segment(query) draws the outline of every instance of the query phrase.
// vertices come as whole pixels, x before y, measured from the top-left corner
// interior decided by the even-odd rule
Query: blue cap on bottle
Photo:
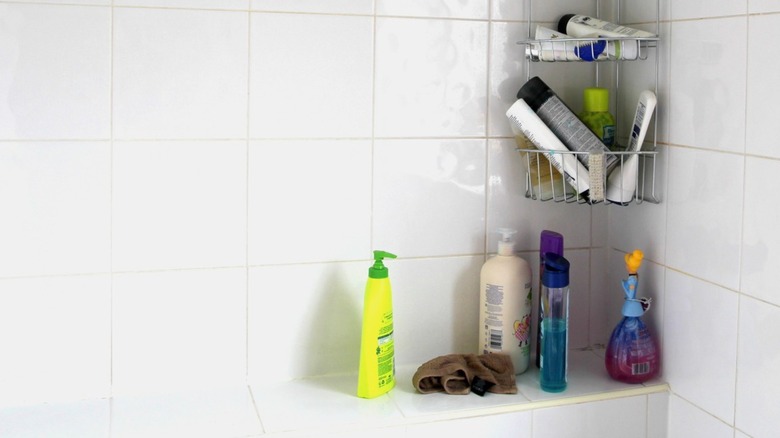
[[[569,285],[569,272],[570,264],[568,260],[562,256],[550,252],[544,253],[544,270],[542,278],[542,284],[547,287],[554,288],[561,288]]]

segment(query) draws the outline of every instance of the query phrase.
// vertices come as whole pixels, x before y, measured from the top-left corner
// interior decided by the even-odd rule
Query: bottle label
[[[608,148],[602,142],[586,125],[581,122],[557,96],[550,96],[539,108],[537,112],[539,117],[560,139],[569,150],[583,152],[597,152],[601,151],[608,152]],[[583,165],[588,166],[588,154],[578,154],[577,158]],[[607,166],[609,167],[616,159],[614,155],[607,156]]]
[[[378,368],[378,387],[382,388],[385,386],[393,384],[395,367],[394,358],[393,320],[392,313],[388,313],[383,316],[379,332],[376,352]]]

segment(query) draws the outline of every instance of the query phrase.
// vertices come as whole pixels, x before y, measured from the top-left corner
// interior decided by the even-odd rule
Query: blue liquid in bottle
[[[540,372],[540,383],[543,390],[549,392],[561,392],[565,390],[567,386],[567,320],[558,318],[545,318],[542,323],[541,338],[542,338]]]

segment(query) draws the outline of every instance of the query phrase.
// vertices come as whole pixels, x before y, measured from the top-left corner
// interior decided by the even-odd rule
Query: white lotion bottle
[[[639,158],[637,154],[632,154],[625,160],[621,159],[621,165],[610,174],[607,180],[606,199],[613,203],[625,205],[634,200],[638,177],[638,162]],[[640,95],[633,122],[626,152],[640,152],[653,114],[657,104],[656,94],[649,90],[643,90]]]
[[[517,231],[506,228],[500,228],[501,239],[498,244],[498,253],[483,264],[480,274],[479,354],[502,353],[510,356],[516,374],[520,374],[528,368],[530,356],[531,310],[531,289],[532,275],[529,262],[514,254],[514,243],[513,236]]]

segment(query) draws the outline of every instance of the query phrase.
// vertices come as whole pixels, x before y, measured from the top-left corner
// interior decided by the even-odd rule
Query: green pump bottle
[[[393,324],[392,295],[391,285],[388,276],[388,270],[383,263],[383,258],[396,258],[396,255],[383,251],[373,251],[375,263],[368,270],[369,274],[365,290],[357,396],[364,398],[374,398],[391,390],[395,385],[395,374]]]

